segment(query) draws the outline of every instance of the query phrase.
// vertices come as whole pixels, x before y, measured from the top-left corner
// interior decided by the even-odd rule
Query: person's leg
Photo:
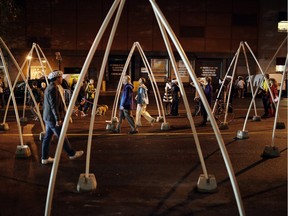
[[[65,137],[63,145],[64,150],[67,152],[68,156],[72,156],[75,155],[75,151],[73,150],[71,145],[68,139],[66,138],[68,137]],[[58,140],[61,132],[62,127],[53,127],[52,129],[54,133],[57,136]]]
[[[170,113],[171,115],[175,115],[175,100],[173,100],[171,106]]]
[[[135,121],[136,127],[141,126],[142,126],[141,121],[141,112],[142,108],[140,104],[137,104],[136,113],[136,117]]]
[[[117,129],[116,127],[115,132],[118,132],[119,133],[121,129],[121,125],[124,118],[124,114],[123,110],[120,110],[119,113],[119,121],[117,125]]]
[[[127,120],[130,127],[131,127],[131,131],[136,131],[136,129],[134,119],[132,115],[132,111],[130,110],[124,110],[123,113],[124,111],[124,115]]]
[[[147,110],[147,106],[146,104],[142,105],[141,114],[142,116],[143,114],[143,116],[148,122],[152,124],[153,123],[155,122],[155,119],[152,117],[151,116],[147,111],[146,108]]]
[[[48,159],[49,156],[49,152],[50,142],[53,135],[53,132],[51,128],[50,127],[52,124],[48,122],[45,122],[46,126],[46,130],[45,135],[42,142],[42,159]]]

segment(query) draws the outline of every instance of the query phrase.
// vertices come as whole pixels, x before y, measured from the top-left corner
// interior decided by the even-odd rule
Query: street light
[[[62,58],[60,52],[55,52],[56,58],[57,61],[58,59],[58,70],[61,70],[61,64]]]

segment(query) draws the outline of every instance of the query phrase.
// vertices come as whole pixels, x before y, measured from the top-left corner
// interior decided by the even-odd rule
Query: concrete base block
[[[107,122],[106,129],[107,131],[111,131],[115,130],[118,122],[118,118],[117,117],[113,117],[110,121],[105,121]]]
[[[170,128],[170,126],[168,122],[164,123],[162,123],[161,126],[161,130],[169,130]]]
[[[221,130],[225,130],[229,129],[228,124],[229,123],[220,123],[219,128]]]
[[[0,125],[0,131],[8,131],[9,130],[9,126],[8,123],[3,123],[1,124]]]
[[[118,123],[119,121],[117,117],[112,117],[111,122],[114,123]]]
[[[156,122],[163,122],[164,120],[162,116],[158,116],[156,120]]]
[[[24,126],[28,124],[28,118],[26,117],[21,117],[20,119],[20,123],[23,127]]]
[[[214,175],[208,175],[208,179],[206,179],[204,174],[201,174],[198,180],[197,185],[197,190],[200,192],[211,193],[216,191],[217,189],[217,184],[216,179]]]
[[[285,123],[283,122],[277,122],[276,125],[276,129],[285,129]]]
[[[77,186],[77,191],[80,192],[91,191],[96,190],[97,184],[97,182],[94,174],[89,174],[87,179],[85,176],[85,173],[81,173],[83,174],[80,174]]]
[[[237,138],[240,139],[245,139],[249,138],[248,131],[244,131],[238,130],[237,133]]]
[[[257,122],[261,121],[261,117],[259,116],[253,116],[252,120],[253,122]]]
[[[44,138],[46,133],[45,132],[41,132],[39,135],[39,139],[42,143],[43,138]]]
[[[16,153],[15,157],[18,158],[27,158],[31,156],[31,152],[29,146],[27,145],[17,145]]]
[[[278,157],[280,156],[280,152],[278,147],[272,146],[265,146],[264,152],[262,153],[261,157],[266,158],[273,158]]]

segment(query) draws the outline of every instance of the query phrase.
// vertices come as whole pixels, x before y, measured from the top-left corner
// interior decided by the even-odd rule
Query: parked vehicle
[[[23,103],[24,101],[25,90],[25,86],[26,86],[24,81],[18,81],[16,85],[14,91],[14,95],[17,103]],[[44,79],[35,79],[31,80],[28,80],[28,81],[30,88],[32,88],[32,84],[35,80],[37,83],[38,88],[41,88],[41,83],[44,82],[46,83],[46,80]],[[8,100],[10,95],[10,90],[9,88],[5,88],[4,93],[4,97],[6,102],[6,104]],[[28,99],[29,92],[27,88],[27,97]],[[12,104],[12,99],[11,102]]]

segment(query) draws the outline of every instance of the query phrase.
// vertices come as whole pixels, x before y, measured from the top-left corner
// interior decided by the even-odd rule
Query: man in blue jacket
[[[50,83],[46,89],[44,94],[43,115],[43,119],[46,125],[46,132],[42,144],[42,164],[53,163],[54,159],[55,158],[49,157],[49,152],[50,142],[53,134],[58,138],[60,135],[62,126],[62,122],[65,116],[64,104],[60,94],[59,88],[58,86],[62,84],[62,72],[57,70],[50,73],[48,77]],[[63,146],[68,155],[69,159],[73,160],[83,155],[84,151],[74,151],[71,146],[66,136]]]
[[[129,75],[125,75],[123,79],[124,88],[123,89],[121,96],[119,110],[120,108],[119,115],[119,121],[117,127],[113,132],[116,133],[120,133],[121,128],[122,120],[126,118],[132,130],[127,133],[132,134],[138,133],[138,130],[136,129],[134,119],[132,114],[133,100],[133,86],[131,83],[131,79]]]

